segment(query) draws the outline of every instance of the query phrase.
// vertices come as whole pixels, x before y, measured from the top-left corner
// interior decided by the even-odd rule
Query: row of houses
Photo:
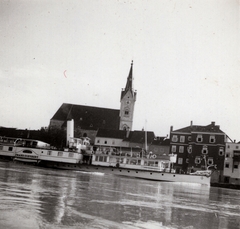
[[[240,185],[240,143],[231,142],[227,135],[222,131],[218,125],[215,125],[215,121],[210,124],[205,126],[195,125],[191,122],[189,126],[175,130],[171,126],[169,138],[163,137],[156,137],[153,131],[131,131],[115,130],[99,129],[97,132],[94,143],[95,147],[99,147],[105,149],[116,149],[119,151],[129,151],[138,153],[146,149],[152,155],[157,158],[158,157],[171,154],[177,155],[176,163],[174,165],[174,169],[179,173],[187,173],[208,168],[215,170],[213,182],[218,183],[227,183]]]

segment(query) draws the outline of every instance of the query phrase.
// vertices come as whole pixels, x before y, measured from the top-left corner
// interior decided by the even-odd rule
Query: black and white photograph
[[[240,229],[240,224],[240,61],[240,0],[0,0],[0,199],[0,229],[229,229]]]

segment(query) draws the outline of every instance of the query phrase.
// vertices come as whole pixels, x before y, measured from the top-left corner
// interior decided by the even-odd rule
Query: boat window
[[[23,150],[23,154],[24,153],[32,154],[32,151],[30,150]]]
[[[58,156],[63,156],[63,152],[58,152]]]
[[[73,151],[72,153],[71,151],[68,156],[69,157],[73,157],[74,155]]]
[[[47,155],[51,155],[52,151],[48,151],[47,154]]]
[[[13,147],[9,147],[8,150],[8,151],[12,151],[13,149]]]

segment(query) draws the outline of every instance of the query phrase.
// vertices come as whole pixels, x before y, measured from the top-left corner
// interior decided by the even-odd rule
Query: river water
[[[240,228],[240,191],[236,190],[177,183],[159,182],[95,173],[86,173],[78,171],[69,171],[49,169],[42,168],[10,162],[0,162],[0,229],[49,229],[62,228],[71,229],[75,228],[118,229],[127,228],[131,229],[136,228],[146,229],[171,228],[199,229],[220,228]]]

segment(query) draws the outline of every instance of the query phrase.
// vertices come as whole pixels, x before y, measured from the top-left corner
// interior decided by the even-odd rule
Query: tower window
[[[125,110],[124,113],[125,116],[128,116],[129,115],[129,111],[127,110]]]

